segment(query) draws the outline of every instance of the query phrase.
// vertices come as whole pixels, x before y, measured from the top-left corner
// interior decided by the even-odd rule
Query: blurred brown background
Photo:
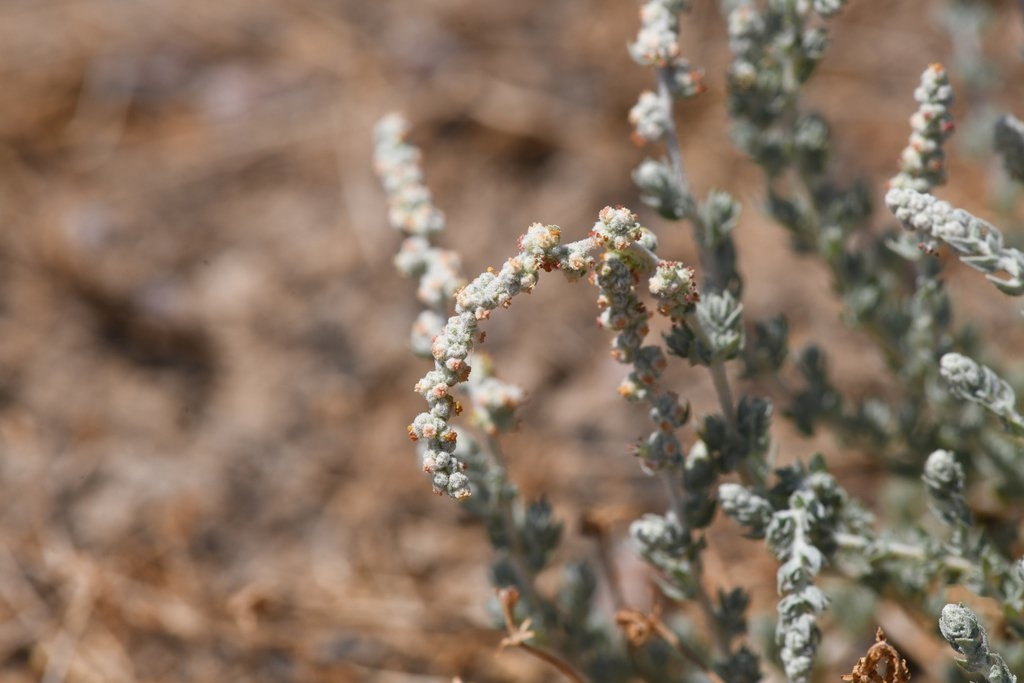
[[[404,348],[417,304],[390,264],[400,237],[389,230],[370,160],[370,128],[377,117],[396,108],[410,116],[436,202],[450,218],[444,245],[460,247],[470,273],[501,263],[529,222],[558,223],[572,239],[585,234],[602,205],[623,203],[641,209],[628,172],[648,153],[630,144],[626,113],[653,75],[629,61],[624,46],[637,30],[636,2],[606,0],[5,0],[0,5],[0,586],[0,681],[360,681],[535,680],[549,674],[517,653],[495,654],[498,635],[486,611],[488,549],[482,532],[449,501],[431,496],[403,428],[422,407],[410,388],[425,367]],[[514,476],[529,496],[547,494],[568,527],[564,559],[594,553],[577,522],[585,511],[610,513],[619,539],[629,519],[663,506],[660,492],[625,452],[645,427],[643,412],[623,405],[614,390],[624,371],[607,357],[607,336],[594,326],[593,289],[552,279],[487,325],[488,348],[532,396],[521,431],[507,443]],[[725,30],[713,3],[700,0],[684,26],[684,54],[707,69],[709,92],[681,107],[684,154],[698,193],[722,186],[746,202],[738,238],[751,319],[785,311],[794,323],[794,346],[816,337],[838,361],[836,374],[862,392],[883,388],[878,357],[840,325],[822,268],[789,255],[783,231],[760,216],[761,175],[730,147],[724,122]],[[959,54],[938,18],[943,2],[855,0],[833,28],[835,43],[807,96],[833,121],[839,174],[886,179],[905,140],[914,87],[924,66]],[[1024,25],[1011,2],[994,2],[981,50],[997,67],[990,82],[957,80],[960,113],[1020,106]],[[982,142],[952,146],[950,200],[1001,221],[1017,199],[1003,191]],[[757,544],[727,541],[709,562],[724,585],[773,581],[773,567]],[[1011,306],[959,270],[968,293],[967,310],[985,326],[1009,318]],[[694,260],[686,230],[642,212],[669,255]],[[618,539],[613,551],[637,601],[648,600],[645,573]],[[684,368],[675,376],[698,410],[711,407],[707,377]],[[802,457],[830,443],[799,441],[779,419],[780,451]],[[1016,329],[1001,338],[1009,349],[1022,340]],[[847,466],[844,482],[857,487],[857,467]]]

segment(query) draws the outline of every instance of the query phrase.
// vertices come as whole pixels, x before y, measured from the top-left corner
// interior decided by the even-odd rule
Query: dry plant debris
[[[907,683],[911,676],[905,659],[901,657],[898,651],[887,641],[883,630],[879,627],[876,633],[876,641],[858,661],[850,674],[842,676],[842,680],[857,683]]]

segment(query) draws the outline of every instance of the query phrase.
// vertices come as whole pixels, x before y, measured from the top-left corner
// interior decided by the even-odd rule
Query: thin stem
[[[679,137],[674,116],[674,103],[671,91],[672,67],[658,67],[657,71],[658,95],[668,122],[665,138],[665,147],[681,196],[688,198],[688,206],[692,207],[692,198],[690,182],[682,157]],[[703,566],[698,557],[692,564],[695,579],[697,603],[705,616],[713,636],[713,644],[719,656],[726,657],[729,653],[729,640],[718,625],[713,604],[705,589],[703,581]],[[733,397],[723,362],[716,358],[709,366],[721,410],[730,430],[735,433],[737,429]],[[704,237],[705,227],[691,207],[689,217],[694,228],[695,241],[699,248],[699,260],[707,282],[717,283],[714,261],[706,246]],[[685,523],[685,499],[688,493],[682,489],[681,482],[669,472],[661,471],[660,476],[665,486],[671,507],[681,524]],[[674,647],[685,657],[696,663],[700,664],[701,659],[658,619],[652,616],[649,623],[661,637]],[[708,340],[701,325],[691,316],[691,325],[707,346]],[[751,477],[746,472],[746,468],[742,468],[741,473],[745,483],[749,485]],[[706,665],[701,664],[702,669],[709,675],[714,675]]]
[[[723,360],[715,358],[708,366],[723,415],[731,435],[738,438],[739,432],[736,414],[736,408]],[[755,490],[763,490],[766,483],[764,470],[751,462],[752,458],[748,456],[738,463],[735,471],[744,485]],[[707,338],[695,316],[691,320],[691,325],[699,330],[698,335],[703,343],[708,344]]]
[[[584,535],[591,536],[595,539],[598,563],[603,573],[611,594],[613,605],[616,611],[625,609],[626,601],[620,583],[620,577],[615,565],[612,552],[609,543],[609,536],[613,522],[609,517],[596,512],[588,512],[583,517],[582,526]]]
[[[658,475],[665,487],[667,495],[669,499],[671,509],[675,514],[679,523],[683,525],[685,518],[684,500],[686,493],[673,473],[666,470],[659,470]]]
[[[784,92],[790,95],[790,103],[794,105],[798,95],[800,84],[796,71],[796,65],[792,47],[784,52],[786,59],[783,60],[783,74],[781,88]],[[786,26],[792,37],[791,45],[795,44],[803,27],[794,1],[790,0],[786,5],[784,12]],[[792,114],[792,111],[786,113]]]
[[[732,435],[738,435],[738,427],[734,400],[724,362],[720,358],[715,358],[709,363],[708,367],[723,416]],[[763,488],[763,478],[746,462],[742,462],[736,470],[742,482],[746,487]],[[687,322],[697,335],[699,342],[710,348],[710,342],[699,320],[695,314],[691,313],[687,315]]]
[[[712,641],[719,656],[723,658],[728,657],[730,650],[729,640],[718,621],[713,604],[703,584],[703,564],[698,556],[694,563],[694,572],[697,577],[697,603],[703,612],[712,636]]]
[[[674,109],[671,88],[672,67],[660,67],[656,69],[658,84],[658,95],[667,115],[668,124],[665,138],[665,145],[679,188],[684,196],[690,196],[691,192],[689,180],[682,157],[679,137],[673,113]],[[731,389],[721,360],[712,361],[710,369],[722,412],[730,427],[736,427],[734,406]],[[700,261],[704,270],[709,271],[712,260],[708,254],[700,232],[704,226],[695,216],[691,216],[700,252]],[[698,324],[694,326],[702,337],[702,341],[708,343],[702,327]],[[708,273],[710,281],[714,282],[714,278]]]
[[[516,647],[547,663],[556,669],[568,679],[577,683],[589,683],[589,680],[581,673],[572,667],[569,663],[552,652],[524,642],[515,644]]]
[[[659,98],[667,114],[666,149],[681,192],[685,196],[690,196],[690,185],[681,153],[679,138],[673,114],[673,102],[670,89],[671,69],[667,67],[657,68]],[[709,366],[720,408],[728,426],[733,433],[737,433],[737,427],[733,395],[723,361],[714,358]],[[714,266],[714,260],[708,251],[703,235],[705,227],[696,212],[691,212],[690,218],[694,229],[695,240],[699,248],[699,259],[707,281],[714,287],[721,287]],[[748,486],[760,485],[760,479],[746,463],[741,463],[738,470],[742,482]],[[708,346],[708,339],[699,323],[693,324],[695,317],[691,317],[691,326],[695,329],[704,344]]]
[[[501,605],[508,636],[502,639],[498,648],[516,647],[549,664],[570,680],[576,683],[589,683],[588,679],[567,661],[551,651],[532,645],[527,641],[536,635],[530,630],[530,618],[526,619],[520,624],[515,624],[514,609],[519,597],[518,591],[514,588],[496,589],[496,594]]]
[[[734,430],[737,428],[735,409],[735,405],[730,385],[724,363],[721,359],[715,359],[710,363],[709,368],[719,402],[720,409],[729,426]]]
[[[796,70],[796,61],[792,48],[783,52],[782,67],[782,90],[787,95],[781,119],[782,129],[792,134],[800,113],[800,91],[801,85]],[[787,175],[790,179],[789,185],[795,194],[803,199],[806,208],[810,215],[811,225],[800,238],[809,242],[817,252],[821,250],[821,217],[814,200],[813,185],[809,176],[800,170],[790,169]],[[798,41],[802,26],[796,7],[790,3],[785,14],[785,20],[793,41]],[[796,181],[791,180],[795,177]]]
[[[722,681],[707,662],[703,656],[678,637],[660,618],[660,607],[657,603],[650,614],[644,614],[637,610],[621,610],[616,613],[616,621],[626,632],[627,640],[631,646],[643,645],[653,632],[667,643],[685,659],[698,668],[714,681]]]
[[[652,616],[652,626],[659,636],[675,649],[682,655],[701,668],[704,673],[714,680],[718,681],[722,680],[711,668],[700,659],[696,652],[685,643],[656,616]]]
[[[523,591],[526,602],[530,605],[532,612],[542,620],[544,619],[543,602],[536,590],[534,583],[534,573],[529,567],[525,559],[525,555],[515,518],[514,501],[499,491],[498,503],[499,509],[509,546],[507,557]],[[488,436],[487,440],[489,452],[494,466],[501,470],[503,479],[507,478],[507,470],[504,464],[504,458],[500,443],[497,439]]]
[[[733,396],[727,375],[725,371],[724,362],[719,358],[713,358],[707,366],[711,375],[721,411],[726,422],[734,432],[737,428]],[[696,314],[691,312],[686,315],[686,321],[697,336],[699,342],[707,348],[711,348],[710,340]]]
[[[681,191],[685,195],[690,195],[690,186],[688,176],[682,158],[680,144],[673,114],[673,99],[671,94],[670,83],[672,71],[670,67],[660,67],[656,69],[658,82],[658,95],[667,114],[668,124],[666,135],[666,150]]]
[[[703,564],[698,558],[691,563],[696,589],[696,602],[703,613],[712,631],[714,647],[721,658],[729,655],[729,641],[718,626],[713,604],[704,586],[703,575]],[[662,470],[659,475],[665,486],[671,507],[680,524],[685,524],[685,518],[684,503],[687,493],[678,483],[677,479],[671,476],[671,473]]]
[[[875,547],[888,557],[921,562],[928,559],[927,552],[923,546],[899,542],[889,541]],[[864,551],[872,542],[863,536],[846,533],[836,533],[833,537],[841,549],[852,551]],[[977,570],[975,565],[967,559],[953,555],[946,555],[939,559],[946,568],[961,573],[969,573]]]
[[[889,557],[908,560],[913,563],[919,564],[929,559],[925,548],[919,545],[890,541],[877,546]],[[955,555],[948,554],[938,558],[946,570],[962,575],[976,574],[981,561],[979,557],[967,558]],[[858,552],[862,551],[871,544],[870,540],[860,535],[844,533],[836,533],[834,538],[842,549]],[[980,590],[974,591],[980,596],[994,598],[1005,604],[1006,600],[1004,590],[998,583],[994,583],[984,571],[980,573],[982,580]],[[1008,623],[1019,629],[1024,628],[1024,624],[1012,616],[1007,616]]]
[[[681,196],[692,198],[690,182],[681,153],[681,145],[675,121],[673,100],[671,92],[672,67],[660,67],[656,69],[658,82],[658,96],[665,111],[668,124],[665,136],[665,146]],[[722,287],[715,264],[705,244],[706,228],[696,211],[691,210],[688,217],[693,227],[695,241],[698,246],[698,257],[705,280],[717,289]]]

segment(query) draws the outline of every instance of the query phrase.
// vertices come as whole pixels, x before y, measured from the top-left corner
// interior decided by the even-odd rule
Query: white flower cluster
[[[461,258],[457,252],[432,246],[426,238],[418,236],[410,236],[404,240],[394,261],[397,269],[405,276],[418,278],[417,298],[424,304],[436,310],[443,310],[466,281],[461,275]]]
[[[961,603],[944,605],[939,622],[940,632],[954,650],[964,658],[959,661],[967,670],[981,674],[989,683],[1016,683],[1017,677],[1009,670],[1004,659],[997,653],[991,650],[987,633],[971,609]]]
[[[718,499],[723,512],[743,526],[748,528],[751,537],[758,538],[763,537],[772,518],[773,509],[770,503],[762,497],[751,492],[747,487],[736,483],[727,482],[720,485],[718,489]]]
[[[443,213],[433,205],[431,193],[423,182],[419,150],[405,141],[410,126],[399,114],[390,114],[382,119],[375,128],[374,163],[388,198],[390,224],[407,235],[395,259],[396,268],[404,275],[418,280],[417,298],[429,309],[420,314],[412,330],[411,347],[419,355],[428,355],[431,339],[442,329],[443,317],[456,292],[466,283],[461,273],[461,260],[457,252],[436,247],[431,241],[446,227]]]
[[[404,142],[409,130],[409,124],[402,116],[392,113],[381,119],[374,129],[375,147],[374,164],[388,197],[390,223],[393,227],[410,235],[429,235],[441,232],[445,225],[444,214],[433,205],[431,191],[424,185],[420,161],[421,155],[418,149]]]
[[[606,207],[599,213],[599,219],[594,225],[590,233],[597,246],[605,247],[611,250],[622,251],[629,249],[634,243],[653,236],[637,222],[637,216],[627,208],[621,206],[616,208]],[[651,246],[647,248],[655,248]]]
[[[635,61],[646,66],[666,66],[679,55],[678,36],[678,14],[686,8],[686,3],[681,0],[650,0],[643,4],[640,11],[641,25],[636,41],[629,45],[629,53]]]
[[[911,134],[909,140],[900,157],[900,172],[890,180],[890,187],[908,188],[921,192],[926,192],[945,182],[945,156],[942,145],[953,134],[955,126],[949,109],[953,101],[953,91],[943,66],[939,64],[932,64],[922,74],[920,84],[913,94],[920,107],[910,118]]]
[[[629,51],[634,60],[642,65],[657,67],[661,84],[659,93],[648,91],[642,92],[637,103],[630,111],[629,120],[634,126],[634,139],[637,143],[658,141],[668,135],[673,125],[671,119],[671,100],[690,97],[705,91],[703,71],[693,67],[679,55],[678,14],[686,8],[687,3],[677,0],[649,0],[640,8],[641,26],[636,41],[629,45]]]
[[[641,198],[643,202],[655,208],[662,216],[671,220],[677,220],[689,214],[693,209],[693,199],[681,186],[673,169],[667,162],[645,159],[632,173],[633,180],[643,193]]]
[[[1004,419],[1012,427],[1020,431],[1024,430],[1024,418],[1017,411],[1015,393],[1011,386],[990,368],[958,353],[947,353],[940,360],[940,374],[949,386],[950,392],[958,398],[977,403]]]
[[[629,121],[634,127],[634,138],[636,142],[655,142],[665,137],[672,126],[669,110],[658,94],[648,90],[642,92],[637,102],[631,109],[628,117]]]
[[[601,312],[597,321],[601,327],[617,333],[612,345],[612,356],[620,362],[633,365],[633,370],[620,387],[620,392],[628,398],[639,400],[647,397],[648,390],[655,382],[666,362],[660,348],[655,346],[643,347],[643,340],[649,330],[648,321],[650,314],[645,308],[636,291],[636,285],[641,277],[650,273],[654,256],[648,250],[630,249],[644,232],[629,209],[604,209],[591,234],[599,244],[607,247],[594,271],[594,282],[601,290],[597,303]]]
[[[929,494],[934,512],[947,524],[958,530],[965,530],[971,524],[971,514],[964,498],[965,472],[951,451],[939,449],[932,452],[926,461],[922,479]],[[963,538],[962,533],[957,536]]]
[[[904,227],[917,233],[922,240],[924,250],[933,251],[937,242],[945,243],[955,252],[961,261],[975,269],[986,274],[987,279],[1003,292],[1013,296],[1024,295],[1024,253],[1016,249],[1004,247],[1002,234],[997,228],[963,210],[955,208],[947,202],[909,188],[894,187],[887,192],[885,199],[887,206]],[[1001,272],[1006,275],[994,275]]]
[[[411,439],[424,441],[423,469],[431,477],[434,490],[459,500],[471,495],[469,478],[463,472],[465,465],[455,455],[458,434],[448,424],[462,409],[451,393],[452,388],[469,379],[471,368],[467,360],[476,343],[483,340],[478,321],[488,318],[492,310],[508,307],[516,294],[529,291],[536,285],[541,271],[561,270],[569,279],[578,279],[592,268],[593,260],[588,253],[599,243],[625,240],[633,230],[615,209],[606,209],[601,213],[608,218],[599,234],[567,245],[560,244],[561,230],[557,226],[533,224],[519,240],[519,253],[506,261],[499,272],[489,270],[478,276],[456,294],[455,315],[449,318],[430,347],[436,365],[416,385],[415,389],[428,403],[429,411],[418,415],[408,429]],[[476,406],[476,418],[486,430],[505,428],[513,418],[512,413],[524,397],[518,389],[484,376],[470,391]]]
[[[730,81],[735,85],[744,88],[752,87],[756,83],[758,73],[756,62],[760,44],[766,27],[763,17],[752,4],[743,3],[736,6],[728,15],[727,26],[730,49],[734,56],[734,60],[729,68]]]
[[[814,10],[823,17],[830,17],[840,12],[844,6],[846,0],[814,0],[813,5]]]
[[[670,93],[674,99],[685,99],[700,94],[706,90],[703,69],[695,68],[685,59],[677,58],[667,70],[668,77],[667,82]]]
[[[692,311],[699,297],[696,287],[694,270],[677,261],[660,261],[654,274],[649,281],[649,291],[658,301],[658,311],[674,322],[681,322],[686,314]]]
[[[625,208],[603,210],[591,233],[597,243],[607,248],[594,270],[593,281],[601,290],[598,300],[600,326],[616,333],[612,343],[612,355],[617,361],[632,366],[629,374],[620,385],[619,393],[628,400],[649,402],[656,429],[645,439],[639,440],[633,447],[646,472],[680,465],[683,459],[681,446],[675,432],[688,418],[688,412],[673,392],[655,392],[657,381],[668,363],[661,346],[644,345],[650,314],[640,299],[637,286],[643,277],[650,277],[652,292],[661,297],[665,306],[672,310],[692,304],[696,297],[692,270],[676,262],[658,262],[654,252],[656,245],[653,234],[638,224],[636,216]]]

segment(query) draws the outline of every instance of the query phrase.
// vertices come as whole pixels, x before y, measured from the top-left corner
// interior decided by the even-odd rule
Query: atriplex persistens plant
[[[955,327],[936,252],[947,250],[1010,296],[1024,295],[1024,254],[1007,245],[999,229],[931,195],[946,179],[944,144],[953,132],[951,85],[940,64],[923,69],[909,137],[884,202],[906,231],[871,231],[871,191],[865,183],[841,185],[831,170],[829,122],[803,105],[802,89],[826,51],[828,19],[843,9],[844,0],[721,0],[733,58],[727,72],[728,108],[735,144],[764,171],[767,213],[788,232],[794,249],[822,260],[844,308],[844,320],[872,338],[901,387],[900,395],[851,399],[830,381],[825,351],[815,345],[791,352],[785,318],[747,322],[743,317],[743,281],[732,236],[741,205],[723,190],[694,197],[679,147],[673,103],[704,91],[703,73],[681,57],[678,28],[686,0],[647,0],[640,9],[640,31],[628,51],[635,61],[654,69],[656,90],[644,91],[629,116],[635,141],[662,147],[664,158],[648,158],[632,173],[643,200],[666,219],[690,224],[700,255],[698,268],[659,256],[657,239],[627,207],[605,207],[586,236],[567,242],[560,227],[535,223],[519,238],[517,252],[498,269],[464,279],[458,254],[436,244],[446,222],[423,181],[418,151],[407,142],[408,123],[394,114],[377,124],[375,162],[388,196],[391,224],[406,235],[395,264],[418,283],[424,310],[413,326],[412,348],[434,364],[415,386],[428,405],[408,426],[434,490],[456,499],[482,520],[497,556],[492,572],[511,646],[525,647],[575,680],[714,680],[751,683],[776,662],[790,682],[812,681],[829,594],[818,581],[826,572],[898,600],[935,622],[967,668],[994,682],[1016,680],[969,608],[943,602],[944,587],[958,585],[997,602],[1011,638],[1024,638],[1024,566],[1011,555],[1019,542],[1014,528],[979,524],[965,495],[966,482],[974,481],[1005,502],[1024,497],[1023,423],[1012,387],[994,370],[972,359],[982,353],[975,336]],[[704,638],[622,604],[614,585],[619,631],[595,618],[596,572],[587,561],[569,564],[560,591],[552,597],[537,588],[535,577],[550,563],[563,531],[545,499],[525,503],[507,474],[499,436],[513,427],[523,391],[497,378],[491,360],[477,352],[486,320],[553,271],[597,286],[598,325],[612,333],[612,356],[627,369],[618,393],[648,409],[652,430],[632,446],[642,469],[665,484],[666,510],[634,521],[629,533],[669,601],[695,603],[709,627]],[[808,435],[822,428],[870,452],[897,477],[911,471],[946,534],[938,539],[918,524],[882,524],[839,485],[822,455],[776,467],[769,429],[777,411]],[[778,605],[771,646],[759,656],[747,628],[748,593],[741,586],[710,593],[704,575],[705,532],[720,509],[777,558]],[[671,356],[707,369],[717,393],[719,409],[691,426],[690,407],[661,378]],[[846,680],[907,680],[907,666],[882,634]],[[1010,177],[1024,182],[1024,124],[1007,115],[998,121],[994,136]],[[733,377],[772,376],[792,369],[802,381],[783,384],[782,411],[766,397],[737,393]],[[650,339],[648,322],[654,314],[666,317],[670,328],[660,339]],[[477,437],[455,431],[452,420],[468,409]],[[1010,662],[1020,664],[1024,651],[1013,643]]]

